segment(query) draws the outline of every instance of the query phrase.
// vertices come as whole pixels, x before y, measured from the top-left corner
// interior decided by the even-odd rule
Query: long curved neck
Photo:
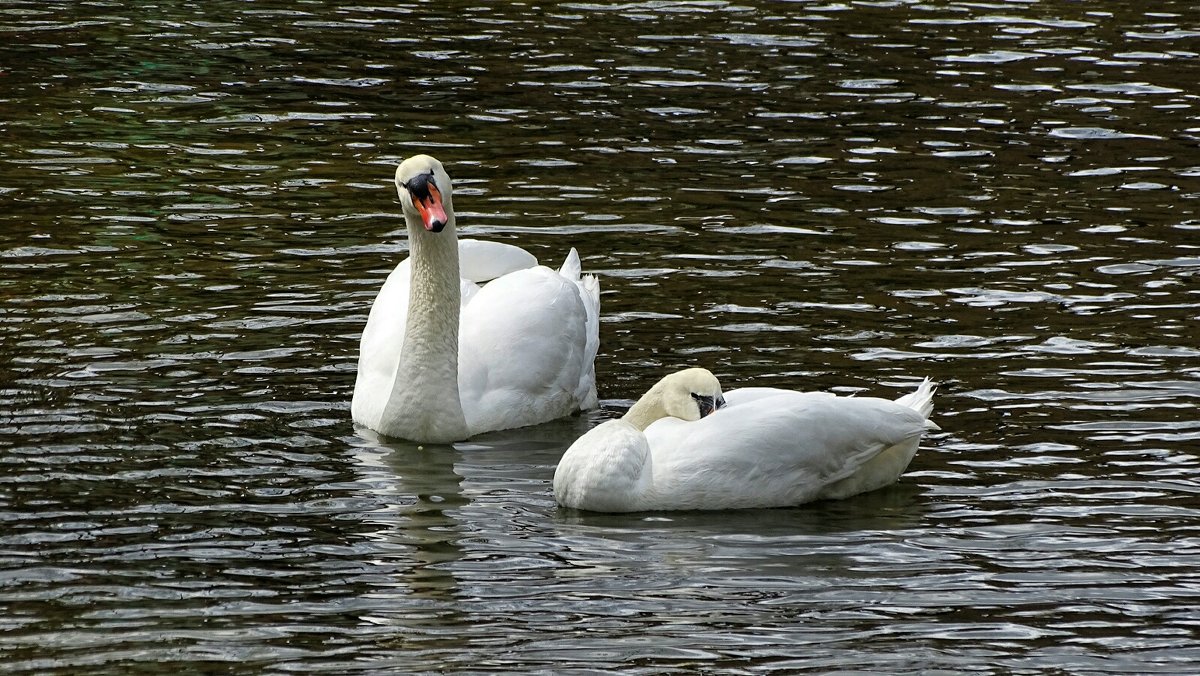
[[[661,391],[657,385],[646,392],[621,418],[642,432],[652,423],[667,415],[664,410]]]
[[[398,435],[430,442],[461,440],[468,435],[459,393],[458,376],[458,345],[461,298],[457,239],[452,212],[447,208],[449,221],[441,233],[427,232],[418,216],[405,213],[410,245],[410,284],[407,319],[401,354],[389,407],[395,407],[408,429],[396,431]]]

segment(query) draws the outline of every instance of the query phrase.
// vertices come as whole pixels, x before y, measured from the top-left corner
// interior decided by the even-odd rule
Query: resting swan
[[[554,495],[559,505],[589,511],[616,512],[784,507],[822,499],[841,499],[880,488],[895,482],[911,460],[925,431],[939,429],[929,418],[935,386],[928,378],[913,392],[894,401],[869,397],[841,397],[825,393],[807,393],[771,388],[740,388],[723,394],[718,380],[706,369],[692,368],[666,376],[651,388],[622,418],[605,422],[580,437],[562,456],[553,478]]]
[[[439,160],[419,154],[398,165],[395,178],[409,236],[410,254],[388,277],[375,300],[362,335],[352,410],[353,420],[384,435],[422,442],[446,443],[487,432],[541,423],[597,406],[594,366],[599,340],[599,288],[594,276],[581,276],[581,262],[573,248],[558,272],[539,265],[531,254],[513,245],[457,239],[450,180]]]

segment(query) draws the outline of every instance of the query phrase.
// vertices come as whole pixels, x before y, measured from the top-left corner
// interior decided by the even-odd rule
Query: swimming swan
[[[420,154],[400,163],[394,179],[404,212],[411,254],[388,277],[375,300],[362,335],[352,411],[354,421],[387,436],[422,442],[448,443],[486,432],[544,422],[597,406],[594,365],[599,342],[599,287],[595,277],[582,275],[579,256],[573,248],[558,272],[539,265],[532,254],[509,244],[457,239],[450,180],[439,160]]]
[[[569,447],[558,464],[553,481],[554,496],[560,505],[588,511],[615,512],[782,507],[823,499],[845,498],[892,484],[908,466],[925,431],[939,429],[929,419],[935,385],[927,378],[913,392],[894,401],[870,397],[841,397],[826,393],[807,393],[771,388],[740,388],[722,394],[719,382],[708,370],[693,368],[668,375],[651,388],[621,419],[608,421],[590,430]]]

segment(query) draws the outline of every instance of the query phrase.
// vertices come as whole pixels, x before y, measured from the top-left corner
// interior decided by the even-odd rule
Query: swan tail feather
[[[585,356],[588,363],[593,363],[598,353],[599,345],[599,320],[600,298],[600,285],[598,279],[593,275],[584,275],[580,282],[580,289],[587,311],[587,332],[588,338]]]
[[[578,253],[576,249],[572,247],[566,259],[560,268],[559,273],[572,281],[579,281],[582,273],[582,264]]]
[[[910,408],[920,413],[926,420],[926,429],[940,429],[937,425],[928,419],[933,409],[933,397],[937,389],[937,383],[926,377],[913,393],[902,396],[894,401],[899,404]]]
[[[576,285],[585,309],[585,322],[586,340],[583,357],[584,369],[575,395],[582,411],[598,407],[598,400],[596,388],[594,362],[599,350],[599,317],[600,295],[599,281],[595,276],[582,274],[582,265],[580,257],[576,249],[572,246],[566,259],[559,270],[560,274]]]

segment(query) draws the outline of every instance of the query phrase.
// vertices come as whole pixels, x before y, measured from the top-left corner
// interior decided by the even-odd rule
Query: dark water
[[[164,0],[156,2],[0,2],[0,662],[5,673],[365,673],[619,670],[631,672],[1194,673],[1200,654],[1200,348],[1195,335],[1200,317],[1200,15],[1191,2],[726,2],[353,4]],[[455,178],[463,234],[520,243],[553,265],[574,245],[602,281],[601,413],[434,450],[384,442],[349,423],[358,336],[375,291],[406,249],[390,174],[397,160],[421,150],[442,158]],[[548,482],[567,443],[681,365],[708,365],[730,387],[752,383],[895,396],[925,375],[941,381],[934,434],[897,487],[847,501],[792,509],[708,514],[581,516],[556,509]]]

